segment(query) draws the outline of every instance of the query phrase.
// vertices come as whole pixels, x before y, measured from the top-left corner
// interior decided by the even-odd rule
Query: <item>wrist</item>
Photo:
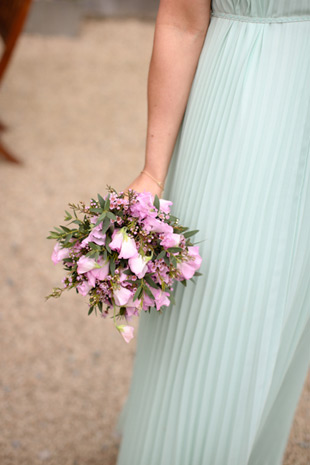
[[[147,177],[153,181],[161,190],[162,192],[164,189],[164,180],[162,181],[158,179],[154,176],[149,171],[144,168],[141,172],[141,174]]]

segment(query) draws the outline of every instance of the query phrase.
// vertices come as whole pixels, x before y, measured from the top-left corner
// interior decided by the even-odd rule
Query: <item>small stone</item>
[[[15,284],[12,278],[8,277],[6,280],[8,286],[10,287],[14,287]]]
[[[13,440],[12,439],[11,444],[14,449],[17,449],[21,447],[21,442],[18,440]]]
[[[310,449],[310,441],[304,441],[296,443],[302,448],[306,449]]]
[[[100,351],[96,351],[92,353],[92,357],[94,361],[96,361],[101,357],[101,353]]]
[[[40,451],[38,455],[39,459],[43,461],[46,460],[48,460],[51,456],[51,452],[49,450],[45,449],[45,450]]]

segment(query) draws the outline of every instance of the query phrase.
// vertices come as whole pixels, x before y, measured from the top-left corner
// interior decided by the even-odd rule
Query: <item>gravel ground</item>
[[[100,20],[89,19],[84,21],[80,36],[74,39],[23,34],[18,45],[3,83],[0,95],[0,119],[10,126],[10,130],[2,134],[2,140],[23,160],[23,165],[16,166],[0,160],[0,189],[2,201],[1,228],[2,255],[0,325],[1,329],[0,356],[0,431],[0,465],[115,465],[119,441],[113,434],[115,423],[128,390],[136,346],[135,339],[127,346],[109,320],[102,320],[94,315],[88,317],[86,301],[72,293],[65,294],[60,300],[45,301],[44,297],[62,278],[61,267],[54,267],[50,259],[53,242],[45,240],[49,230],[62,222],[64,209],[68,202],[86,201],[98,192],[104,192],[108,182],[118,189],[124,188],[142,167],[146,125],[146,81],[152,43],[154,23],[134,20]],[[285,465],[310,465],[310,380],[308,376],[296,413],[284,461]]]

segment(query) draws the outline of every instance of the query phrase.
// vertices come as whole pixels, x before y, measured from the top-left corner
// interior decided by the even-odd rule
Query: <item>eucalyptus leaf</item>
[[[110,211],[109,210],[106,214],[107,217],[111,219],[116,220],[117,218],[115,214]]]
[[[139,287],[138,287],[133,297],[133,301],[135,301],[138,297],[140,293],[141,289],[143,292],[143,287],[141,286]]]
[[[150,298],[155,299],[155,298],[148,286],[145,285],[143,288],[143,289],[145,292]]]
[[[95,226],[99,225],[101,222],[102,221],[106,218],[106,212],[103,212],[98,218],[95,224]]]
[[[177,253],[182,251],[182,248],[180,247],[171,247],[167,249],[169,251],[167,252],[173,253]]]
[[[110,225],[110,221],[108,217],[105,217],[103,221],[102,228],[102,232],[103,234],[106,233],[106,232],[108,229]]]
[[[164,257],[166,253],[166,252],[167,251],[163,250],[158,254],[159,255],[155,258],[159,260],[160,259],[164,258]]]
[[[105,207],[105,201],[99,193],[97,195],[99,203],[102,209],[106,208]]]
[[[107,212],[109,210],[110,206],[110,194],[108,194],[106,201],[105,199],[105,204],[104,208]]]
[[[188,231],[184,233],[184,237],[187,238],[188,238],[194,235],[200,231],[198,230],[191,230],[193,231]]]
[[[155,289],[158,289],[158,285],[155,283],[154,282],[150,275],[146,275],[145,274],[144,279],[149,285]]]
[[[113,257],[111,257],[110,260],[109,265],[110,271],[112,276],[114,276],[115,272],[115,261]]]

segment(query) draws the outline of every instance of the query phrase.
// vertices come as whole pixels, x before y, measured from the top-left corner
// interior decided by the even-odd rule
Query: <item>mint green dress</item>
[[[116,427],[122,437],[116,465],[281,465],[295,411],[307,373],[310,357],[310,17],[310,0],[214,0],[212,4],[212,15],[175,147],[166,185],[165,196],[173,201],[173,211],[184,225],[201,230],[194,239],[201,242],[202,276],[185,288],[181,284],[175,287],[176,306],[168,307],[162,315],[154,310],[140,315],[136,352],[130,389]]]

